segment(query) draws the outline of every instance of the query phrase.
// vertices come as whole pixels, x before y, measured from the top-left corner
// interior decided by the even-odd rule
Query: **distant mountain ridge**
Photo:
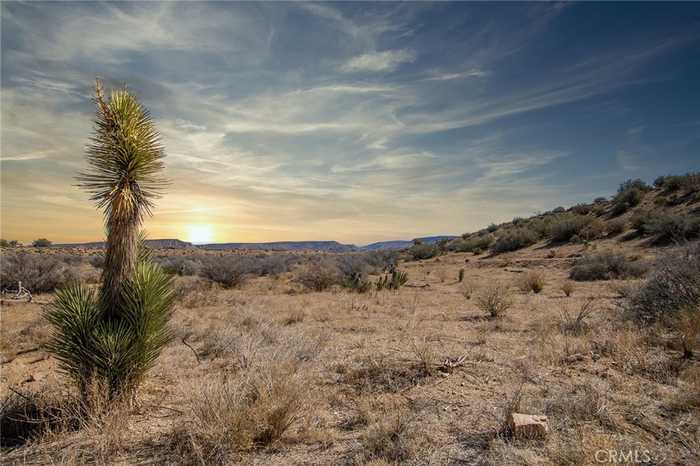
[[[411,246],[415,240],[418,240],[427,244],[432,244],[444,239],[451,240],[457,238],[457,236],[444,235],[440,236],[434,236],[417,238],[414,240],[394,240],[372,243],[357,249],[365,251],[392,249],[404,249]]]
[[[155,249],[179,249],[196,247],[192,243],[179,240],[180,239],[153,239],[144,241],[148,247]],[[52,247],[59,248],[72,248],[95,249],[102,249],[106,246],[104,241],[98,242],[76,243],[53,244]]]
[[[196,245],[176,239],[154,239],[146,241],[146,245],[154,249],[176,249],[197,248],[211,250],[239,249],[244,250],[310,250],[330,252],[344,252],[367,251],[394,249],[403,249],[411,246],[414,240],[396,240],[377,242],[362,246],[340,243],[336,241],[289,241],[258,243],[216,243]],[[86,243],[75,243],[55,244],[51,247],[62,248],[101,249],[105,247],[105,242],[90,242]],[[443,239],[453,239],[457,236],[442,235],[417,238],[416,239],[429,244],[437,242]]]
[[[216,250],[231,249],[258,250],[313,250],[333,252],[349,252],[357,250],[357,246],[338,243],[337,241],[290,241],[286,242],[250,243],[216,243],[199,245],[195,246],[204,249]]]

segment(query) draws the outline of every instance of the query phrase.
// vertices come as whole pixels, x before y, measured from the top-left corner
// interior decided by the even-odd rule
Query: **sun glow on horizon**
[[[187,229],[188,229],[188,241],[195,244],[210,243],[212,240],[212,229],[210,225],[202,224],[196,224],[194,225],[189,225]]]

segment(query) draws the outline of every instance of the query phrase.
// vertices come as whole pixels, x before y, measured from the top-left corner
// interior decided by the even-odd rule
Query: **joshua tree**
[[[87,160],[91,170],[79,175],[80,186],[91,194],[98,207],[104,211],[107,234],[105,262],[99,295],[79,283],[59,291],[56,299],[45,315],[55,328],[50,347],[61,364],[61,368],[74,379],[85,397],[94,382],[104,385],[110,400],[133,392],[146,372],[154,363],[162,348],[170,339],[167,323],[170,316],[173,294],[170,279],[139,250],[143,245],[140,228],[144,214],[150,214],[153,202],[165,184],[162,174],[164,152],[157,130],[148,113],[128,90],[120,89],[112,92],[106,101],[99,79],[95,91],[97,114],[94,133],[87,149]]]
[[[104,211],[107,233],[107,245],[103,275],[102,301],[106,311],[112,316],[119,312],[122,296],[122,287],[135,268],[137,259],[137,241],[143,215],[150,212],[155,198],[165,182],[160,176],[163,166],[164,151],[156,128],[147,110],[143,109],[134,96],[124,89],[113,92],[109,102],[105,102],[101,83],[97,80],[95,102],[98,108],[95,133],[87,150],[87,158],[92,171],[80,175],[81,186],[92,195],[91,199]]]

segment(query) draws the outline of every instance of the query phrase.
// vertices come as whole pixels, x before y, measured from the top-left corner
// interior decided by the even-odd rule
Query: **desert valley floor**
[[[642,262],[659,251],[641,247],[639,242],[610,240],[551,248],[541,243],[519,251],[495,256],[452,253],[427,260],[401,262],[398,267],[408,273],[408,284],[397,291],[372,291],[362,294],[335,289],[323,292],[302,291],[293,280],[293,271],[276,278],[256,277],[236,289],[221,289],[191,277],[177,277],[178,301],[173,320],[175,338],[158,361],[133,406],[80,429],[58,428],[43,434],[40,442],[19,443],[2,455],[3,464],[66,463],[208,464],[212,462],[259,464],[625,464],[595,452],[633,452],[648,464],[695,464],[699,463],[698,408],[687,400],[698,388],[698,360],[682,359],[671,338],[656,328],[643,331],[621,318],[621,299],[634,280],[577,282],[570,298],[561,290],[575,258],[585,253],[618,250]],[[58,399],[70,390],[41,346],[49,337],[49,327],[41,317],[42,307],[52,296],[40,295],[30,304],[7,304],[2,307],[2,399],[26,397],[37,393]],[[262,377],[275,394],[296,408],[281,439],[262,448],[225,449],[227,432],[219,431],[212,419],[232,392],[226,387]],[[508,411],[548,415],[549,433],[545,440],[516,440],[501,434]],[[496,281],[511,285],[515,305],[499,319],[491,319],[475,305],[473,294]],[[538,270],[544,278],[544,289],[537,295],[514,286],[525,272]],[[590,313],[573,332],[572,321],[586,305]],[[464,280],[458,283],[458,273],[464,268]]]

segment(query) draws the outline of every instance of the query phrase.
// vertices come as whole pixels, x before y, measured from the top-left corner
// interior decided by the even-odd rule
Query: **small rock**
[[[514,438],[519,439],[542,439],[547,436],[549,429],[547,416],[541,415],[533,415],[517,413],[510,413],[508,420],[508,425]]]

